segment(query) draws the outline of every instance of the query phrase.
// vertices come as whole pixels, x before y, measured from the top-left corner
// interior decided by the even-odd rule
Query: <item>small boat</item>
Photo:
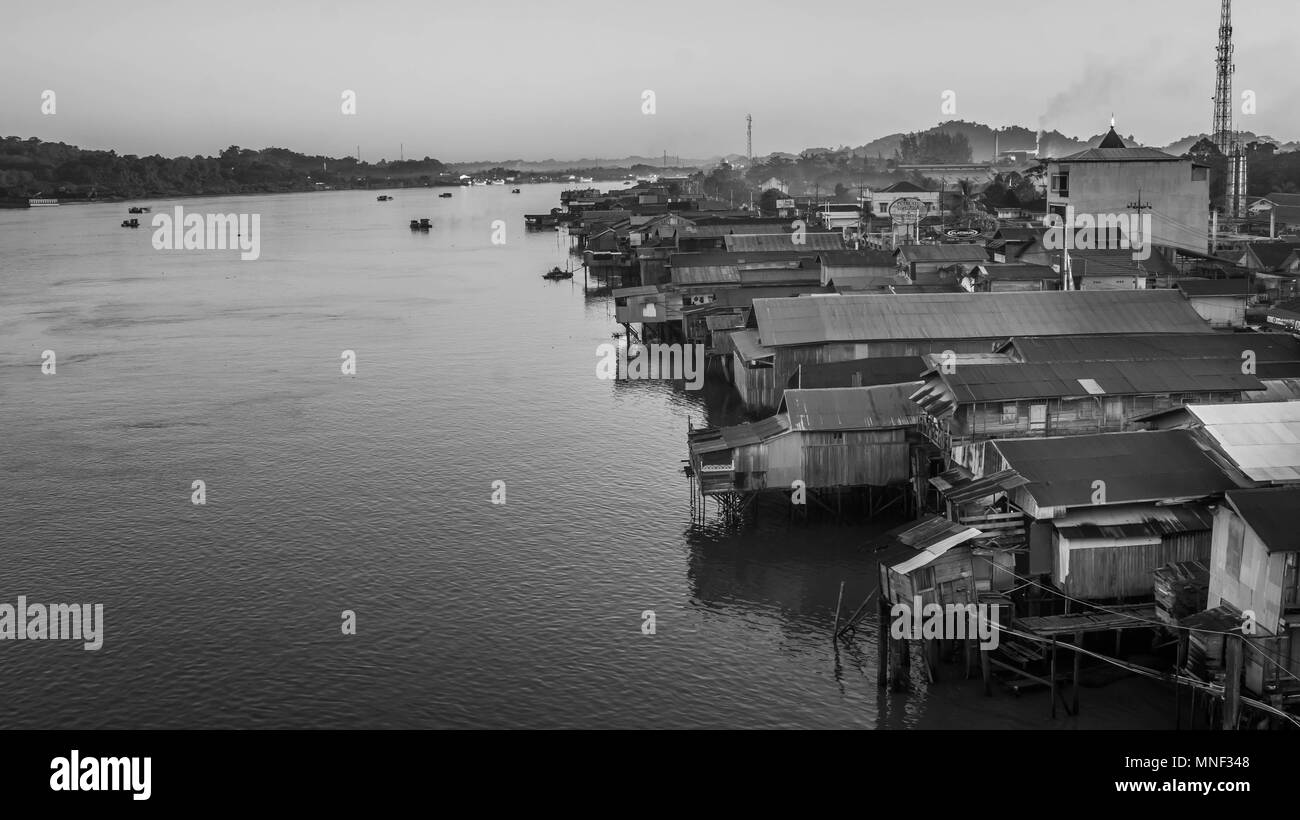
[[[440,199],[441,198],[452,198],[453,194],[449,192],[446,192],[439,194]]]
[[[130,218],[132,219],[125,220],[121,223],[121,227],[128,228],[139,228],[139,218]]]
[[[150,207],[133,206],[128,209],[129,214],[141,214],[150,212]]]
[[[386,201],[392,201],[393,197],[386,195],[381,195],[377,197],[377,201],[383,202]]]
[[[516,187],[511,190],[512,195],[513,194],[517,194],[521,193],[521,189]]]
[[[427,231],[431,229],[431,222],[429,218],[423,218],[417,220],[413,218],[410,222],[410,229],[412,230]]]
[[[549,271],[543,274],[543,278],[553,281],[565,280],[573,278],[573,270],[564,270],[556,266]]]

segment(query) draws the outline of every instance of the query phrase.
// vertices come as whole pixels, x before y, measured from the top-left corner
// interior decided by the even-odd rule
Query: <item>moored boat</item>
[[[569,270],[564,270],[556,266],[549,271],[543,274],[543,278],[554,281],[569,279],[573,278],[573,271]]]

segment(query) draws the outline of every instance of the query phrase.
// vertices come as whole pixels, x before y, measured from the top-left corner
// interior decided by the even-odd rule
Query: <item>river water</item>
[[[1172,726],[1173,694],[1138,679],[1084,692],[1082,716],[1049,721],[1046,693],[985,696],[948,666],[944,681],[906,693],[886,694],[876,688],[874,634],[835,650],[830,639],[840,581],[846,582],[845,611],[861,602],[875,582],[867,541],[893,521],[869,527],[791,521],[775,506],[739,534],[690,524],[688,483],[681,471],[688,425],[729,420],[734,409],[717,390],[690,392],[666,382],[613,383],[596,378],[597,349],[616,329],[609,297],[584,296],[582,281],[547,283],[539,275],[568,256],[557,232],[526,233],[522,214],[554,208],[562,186],[538,184],[512,196],[506,188],[392,191],[394,202],[378,203],[372,191],[152,201],[153,211],[260,214],[260,259],[241,262],[237,251],[155,251],[147,213],[139,230],[122,229],[125,203],[0,212],[0,602],[103,603],[103,647],[90,652],[74,641],[0,641],[0,728],[395,728],[494,727],[1140,728]],[[435,229],[411,233],[408,220],[428,216]],[[642,611],[655,611],[655,634],[642,634]],[[506,504],[490,503],[495,481],[505,481]],[[355,613],[356,635],[342,634],[343,611]],[[342,373],[343,351],[355,352],[356,374]],[[204,481],[206,504],[191,503],[195,480]],[[41,372],[46,350],[55,351],[55,373]],[[492,243],[496,219],[505,223],[505,244]]]

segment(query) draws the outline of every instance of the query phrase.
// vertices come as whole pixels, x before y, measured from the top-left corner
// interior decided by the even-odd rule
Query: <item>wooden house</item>
[[[900,526],[884,534],[877,543],[881,598],[890,604],[912,605],[917,597],[924,604],[978,604],[982,595],[1006,590],[1015,585],[1012,556],[1008,551],[991,546],[980,530],[956,524],[940,516],[929,516]]]
[[[982,244],[931,244],[927,245],[902,245],[893,252],[897,267],[908,274],[912,281],[919,284],[933,284],[943,281],[942,274],[948,273],[950,278],[959,278],[975,266],[988,261],[988,253]]]
[[[900,283],[892,255],[875,249],[854,251],[824,251],[816,256],[821,269],[821,284],[842,291],[881,291],[887,285]]]
[[[1038,291],[1062,289],[1063,276],[1050,266],[1024,263],[985,263],[974,266],[972,270],[975,290],[986,292]]]
[[[843,234],[839,232],[816,232],[808,231],[797,233],[788,230],[783,232],[760,233],[756,232],[742,233],[738,231],[724,236],[724,246],[727,251],[747,253],[773,251],[811,251],[815,253],[825,251],[846,251]]]
[[[1102,336],[1019,336],[1011,338],[998,349],[1017,361],[1038,363],[1064,361],[1120,361],[1186,359],[1235,359],[1242,362],[1253,361],[1256,374],[1263,381],[1292,376],[1300,362],[1300,340],[1286,334],[1272,333],[1199,333],[1189,334],[1117,334]]]
[[[938,448],[958,464],[982,474],[983,441],[995,438],[1074,435],[1133,429],[1136,417],[1190,402],[1244,402],[1246,392],[1264,387],[1256,376],[1243,373],[1240,359],[1177,359],[1118,362],[1069,362],[974,364],[951,358],[923,373],[923,386],[911,397],[926,413],[922,428]]]
[[[1293,698],[1300,692],[1300,583],[1300,530],[1296,526],[1296,512],[1300,507],[1300,487],[1288,487],[1233,490],[1226,493],[1224,501],[1214,509],[1209,595],[1210,605],[1231,607],[1253,622],[1243,634],[1258,651],[1245,652],[1245,685],[1256,694],[1277,692]]]
[[[755,300],[750,325],[758,330],[758,343],[773,350],[774,384],[783,386],[799,366],[866,358],[920,355],[950,350],[957,353],[988,352],[1011,336],[1195,333],[1214,333],[1178,292],[1149,290],[1126,292],[1082,292],[858,294]],[[762,407],[774,407],[780,396],[769,394],[758,397]]]
[[[1213,404],[1193,403],[1145,416],[1141,421],[1152,429],[1187,429],[1207,450],[1244,477],[1243,483],[1251,486],[1300,485],[1300,402],[1285,402]]]
[[[1244,278],[1228,279],[1199,279],[1185,278],[1178,280],[1176,286],[1188,299],[1195,310],[1214,327],[1230,329],[1246,327],[1247,308],[1254,296],[1250,281]]]
[[[1007,501],[1029,519],[1030,562],[1050,568],[1050,582],[1067,595],[1084,600],[1149,599],[1153,596],[1153,571],[1173,561],[1210,561],[1211,516],[1205,504],[1238,485],[1202,450],[1186,430],[1114,433],[1069,437],[992,440],[984,467],[988,475],[1011,472],[1027,481],[1006,491]]]
[[[916,383],[870,387],[786,391],[777,415],[757,422],[692,431],[689,436],[690,463],[700,478],[704,495],[777,489],[789,491],[798,479],[810,490],[843,487],[883,487],[908,483],[911,473],[908,431],[915,429],[920,411],[907,398]]]

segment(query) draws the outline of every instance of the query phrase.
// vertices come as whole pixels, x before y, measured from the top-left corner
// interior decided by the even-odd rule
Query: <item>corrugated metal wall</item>
[[[1165,536],[1159,544],[1106,547],[1072,548],[1069,557],[1069,574],[1064,583],[1064,590],[1070,595],[1087,599],[1148,596],[1153,594],[1152,571],[1170,562],[1197,560],[1208,563],[1210,552],[1210,530]]]

